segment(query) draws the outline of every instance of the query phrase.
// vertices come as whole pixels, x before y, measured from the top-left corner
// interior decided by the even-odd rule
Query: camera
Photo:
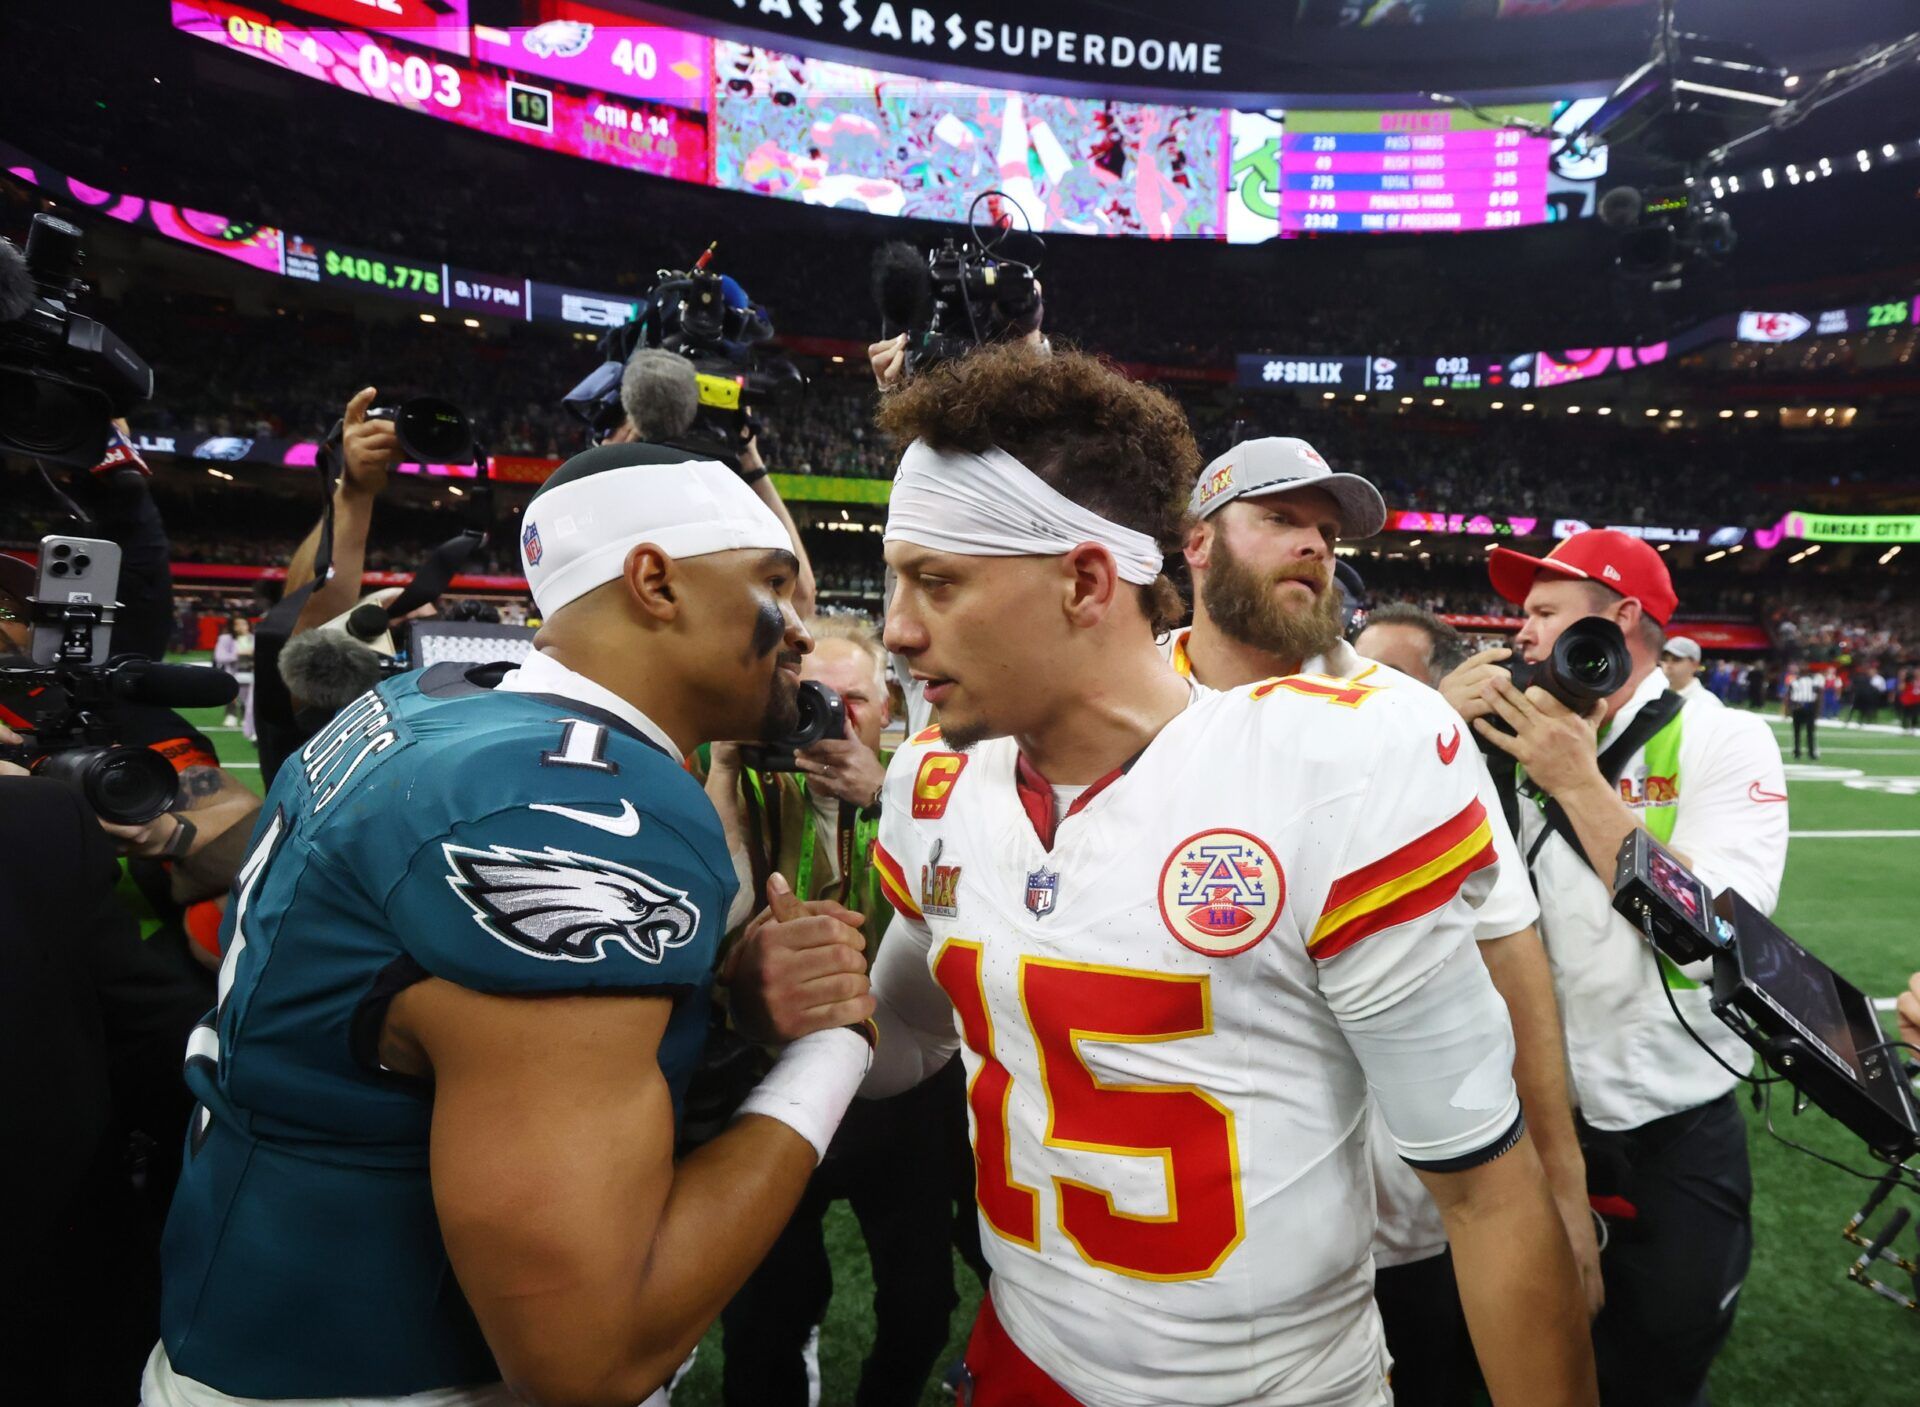
[[[597,346],[603,363],[562,397],[563,407],[585,424],[595,444],[621,426],[626,416],[620,400],[621,377],[629,357],[642,348],[664,349],[688,357],[698,374],[700,409],[688,438],[732,454],[757,431],[748,403],[798,389],[805,382],[791,362],[762,349],[775,333],[766,309],[750,300],[738,281],[707,268],[715,248],[711,245],[688,271],[660,270],[633,321],[605,332]]]
[[[876,256],[873,275],[875,299],[881,313],[883,338],[907,333],[906,374],[911,375],[998,338],[1022,336],[1038,328],[1043,310],[1035,266],[999,257],[974,234],[968,246],[949,236],[923,256],[911,245],[895,242],[882,247]]]
[[[233,678],[210,668],[161,664],[137,656],[106,661],[118,586],[119,546],[104,540],[49,535],[41,540],[38,574],[29,607],[34,634],[31,655],[0,660],[0,699],[32,721],[20,746],[0,748],[0,758],[25,766],[35,775],[63,780],[80,788],[92,810],[105,822],[140,826],[168,810],[177,794],[178,778],[171,764],[148,748],[116,746],[112,711],[125,702],[191,707],[220,706],[236,696]]]
[[[1570,624],[1556,639],[1547,658],[1534,665],[1522,660],[1517,653],[1501,664],[1512,676],[1514,686],[1522,691],[1536,685],[1571,710],[1584,715],[1599,701],[1621,690],[1631,677],[1632,665],[1620,627],[1604,617],[1587,617]],[[1504,731],[1511,731],[1497,715],[1490,715],[1492,722]]]
[[[1678,964],[1712,960],[1711,1010],[1798,1092],[1862,1138],[1878,1156],[1897,1163],[1920,1150],[1920,1114],[1900,1061],[1883,1033],[1870,999],[1786,934],[1734,889],[1711,897],[1704,884],[1643,829],[1636,829],[1620,847],[1614,880],[1613,908],[1644,931],[1656,951]]]
[[[417,396],[388,407],[375,407],[367,411],[367,419],[387,419],[393,421],[403,461],[427,464],[466,464],[474,459],[474,441],[472,425],[468,416],[450,401],[431,396]]]
[[[82,231],[68,222],[43,213],[34,215],[24,253],[0,239],[0,448],[45,461],[90,468],[100,462],[106,449],[110,421],[152,395],[152,369],[106,325],[72,311],[72,305],[88,287],[78,274],[82,258]]]
[[[844,702],[835,690],[810,679],[799,684],[797,692],[799,722],[785,736],[757,746],[742,749],[742,759],[745,765],[762,772],[792,772],[800,770],[795,757],[797,752],[823,740],[844,738],[846,734],[846,712]]]

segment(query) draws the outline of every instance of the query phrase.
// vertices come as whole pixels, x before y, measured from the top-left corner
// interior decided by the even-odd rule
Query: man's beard
[[[797,729],[800,719],[798,696],[799,682],[788,673],[786,666],[799,667],[802,656],[796,652],[781,652],[776,662],[760,727],[759,737],[762,742],[773,743],[788,737]]]
[[[1329,650],[1341,637],[1343,628],[1341,595],[1333,588],[1331,567],[1307,561],[1272,575],[1261,575],[1232,553],[1223,533],[1214,534],[1213,560],[1205,575],[1201,595],[1211,621],[1230,638],[1291,663],[1295,669]],[[1297,605],[1282,598],[1276,591],[1279,582],[1297,579],[1319,588],[1309,604]]]

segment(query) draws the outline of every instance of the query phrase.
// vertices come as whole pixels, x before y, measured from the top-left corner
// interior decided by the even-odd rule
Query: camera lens
[[[51,555],[57,560],[64,559],[71,555],[72,549],[69,544],[59,543],[51,551]]]
[[[178,791],[178,778],[169,762],[146,748],[86,746],[55,752],[42,759],[34,768],[36,775],[62,780],[81,788],[91,809],[101,820],[120,825],[141,825],[158,817],[171,805]]]
[[[797,750],[821,741],[828,735],[832,713],[823,687],[814,681],[805,681],[798,686],[797,695],[798,723],[785,741]]]
[[[64,577],[70,572],[70,565],[64,561],[54,561],[50,567],[50,575],[57,577]]]
[[[1603,684],[1608,677],[1610,664],[1609,654],[1601,643],[1590,641],[1578,641],[1567,652],[1567,672],[1574,679],[1591,687]]]

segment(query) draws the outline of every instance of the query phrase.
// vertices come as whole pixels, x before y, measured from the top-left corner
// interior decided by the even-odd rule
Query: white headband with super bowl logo
[[[1161,575],[1164,554],[1151,536],[1115,523],[1066,497],[1005,451],[993,446],[981,453],[935,449],[917,438],[904,452],[893,485],[883,542],[901,541],[937,551],[969,556],[1059,556],[1085,543],[1097,543],[1113,555],[1122,580],[1145,587]]]
[[[672,558],[686,558],[737,549],[793,550],[792,538],[767,505],[727,466],[710,460],[612,467],[540,493],[529,505],[522,524],[521,553],[525,576],[542,617],[549,617],[579,596],[621,575],[627,555],[641,542],[651,542]]]

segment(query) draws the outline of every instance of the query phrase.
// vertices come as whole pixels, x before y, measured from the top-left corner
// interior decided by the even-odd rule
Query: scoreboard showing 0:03
[[[1460,111],[1434,109],[1414,111],[1288,111],[1282,142],[1281,233],[1475,230],[1538,223],[1545,220],[1549,140]],[[1551,116],[1548,104],[1535,104],[1501,110],[1545,126]]]

